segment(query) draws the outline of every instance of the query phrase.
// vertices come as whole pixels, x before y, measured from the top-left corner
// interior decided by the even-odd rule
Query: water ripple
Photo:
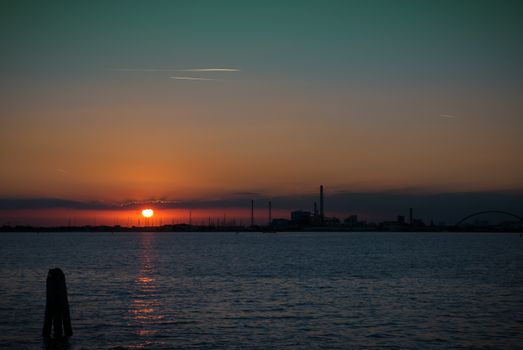
[[[90,233],[20,234],[0,235],[0,348],[33,349],[42,347],[40,334],[45,304],[45,280],[48,268],[59,266],[66,272],[74,333],[68,345],[68,349],[267,349],[278,348],[301,349],[392,349],[491,348],[518,349],[523,343],[523,242],[518,235],[490,234],[294,233],[271,235],[252,233],[238,235],[226,233],[135,233],[118,234]]]

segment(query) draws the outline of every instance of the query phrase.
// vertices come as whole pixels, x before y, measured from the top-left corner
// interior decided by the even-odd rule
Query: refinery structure
[[[318,200],[311,203],[312,212],[300,209],[291,211],[288,217],[273,218],[273,204],[271,200],[264,201],[258,212],[255,211],[256,200],[250,199],[250,216],[246,224],[234,219],[227,219],[227,215],[223,213],[223,220],[209,217],[198,224],[192,219],[192,209],[189,209],[188,220],[177,223],[163,224],[161,219],[156,221],[144,219],[141,226],[139,219],[137,227],[129,223],[125,226],[120,226],[117,218],[114,225],[88,225],[76,226],[72,225],[70,219],[66,225],[50,227],[38,227],[23,225],[12,225],[7,223],[0,227],[1,232],[21,231],[54,232],[82,231],[125,232],[153,231],[168,232],[198,231],[207,232],[240,232],[244,231],[263,232],[304,231],[394,231],[398,232],[411,231],[466,231],[523,232],[523,217],[506,211],[498,210],[479,211],[466,216],[456,223],[449,225],[442,223],[435,224],[431,221],[427,223],[420,219],[415,218],[413,208],[408,208],[408,215],[397,215],[396,220],[382,221],[377,223],[360,220],[356,214],[351,214],[342,219],[326,215],[325,204],[325,190],[324,185],[319,186]],[[499,214],[510,217],[510,219],[494,225],[484,221],[476,221],[472,223],[469,219],[486,214]],[[260,215],[257,219],[256,214]]]

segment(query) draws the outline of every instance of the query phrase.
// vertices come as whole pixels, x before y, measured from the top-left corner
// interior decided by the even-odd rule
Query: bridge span
[[[481,211],[473,213],[464,217],[458,221],[455,225],[456,227],[458,226],[467,220],[473,217],[482,215],[487,214],[501,214],[509,216],[518,219],[520,223],[520,225],[523,225],[523,217],[510,212],[499,210],[483,210],[485,211]]]

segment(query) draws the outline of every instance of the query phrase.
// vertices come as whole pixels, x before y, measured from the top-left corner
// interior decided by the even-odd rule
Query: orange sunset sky
[[[0,200],[0,222],[63,223],[73,220],[83,223],[136,223],[145,204],[118,210],[131,201],[143,202],[165,200],[179,203],[159,211],[155,219],[183,221],[190,207],[198,220],[226,215],[240,219],[248,215],[250,197],[259,198],[258,208],[265,208],[268,198],[316,196],[318,185],[326,184],[330,195],[347,192],[370,193],[520,193],[523,188],[523,106],[521,101],[523,49],[518,3],[506,2],[494,8],[491,2],[480,2],[472,8],[445,2],[383,2],[379,7],[367,2],[295,2],[266,4],[262,2],[208,2],[173,1],[152,6],[146,2],[131,3],[123,9],[111,3],[55,3],[31,6],[16,2],[2,2],[0,15],[3,26],[0,38],[4,52],[0,61]],[[63,199],[63,204],[34,205],[41,199]],[[332,212],[347,213],[358,208],[339,204]],[[275,207],[275,213],[284,216],[293,205],[288,201],[285,207]],[[240,196],[244,202],[215,204]],[[92,207],[69,203],[99,203]],[[361,211],[371,216],[372,206]]]

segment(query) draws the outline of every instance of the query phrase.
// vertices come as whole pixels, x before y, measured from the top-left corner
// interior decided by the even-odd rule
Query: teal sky
[[[413,85],[427,79],[438,84],[492,83],[508,87],[520,87],[522,49],[522,6],[520,1],[276,1],[57,1],[52,2],[2,1],[2,41],[4,45],[2,67],[4,73],[55,74],[62,76],[75,72],[74,79],[85,78],[76,74],[104,74],[96,70],[125,67],[175,68],[187,66],[239,66],[251,75],[268,75],[275,78],[346,83],[348,79],[358,83],[398,85],[402,82]]]
[[[299,193],[325,182],[333,189],[367,191],[410,189],[426,191],[520,191],[523,187],[522,137],[523,45],[523,3],[519,1],[50,1],[2,1],[0,8],[1,77],[0,134],[0,196],[87,199],[199,198],[240,191],[286,194]],[[183,71],[203,68],[230,68],[232,72]]]

